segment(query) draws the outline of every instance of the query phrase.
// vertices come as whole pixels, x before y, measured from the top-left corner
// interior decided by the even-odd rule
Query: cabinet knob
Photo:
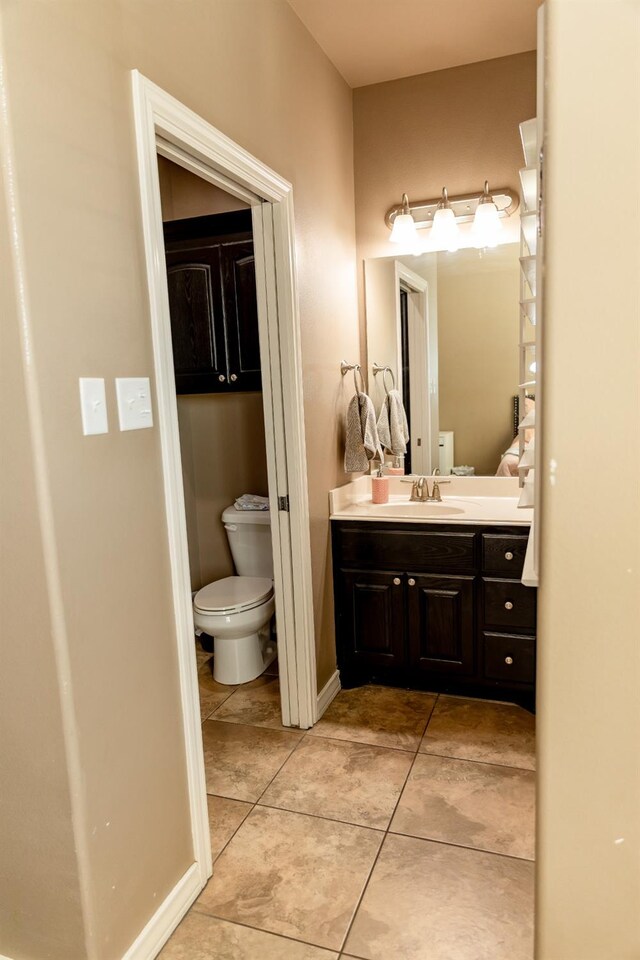
[[[234,372],[234,374],[231,374],[230,379],[233,382],[237,381],[237,376]]]
[[[507,561],[509,561],[513,560],[514,555],[512,551],[507,551],[504,556]]]
[[[504,605],[505,609],[509,611],[513,609],[513,603],[510,601],[506,601]]]
[[[396,586],[401,584],[401,578],[397,577],[394,577],[393,580],[393,584],[396,585]]]
[[[511,656],[507,656],[506,658],[505,656],[505,664],[510,665],[514,664],[512,663],[514,662],[512,657]]]
[[[224,375],[220,374],[218,377],[219,382],[225,382],[226,378]]]
[[[409,578],[408,581],[408,585],[413,587],[414,585],[415,587],[416,582],[414,578]]]

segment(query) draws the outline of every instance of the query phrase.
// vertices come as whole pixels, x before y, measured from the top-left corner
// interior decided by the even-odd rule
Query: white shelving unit
[[[534,506],[534,488],[532,482],[535,466],[535,443],[525,446],[526,431],[535,424],[535,413],[526,417],[526,397],[533,392],[538,402],[537,387],[538,373],[537,348],[539,340],[538,320],[539,224],[538,197],[539,193],[539,172],[538,121],[534,118],[520,124],[520,129],[525,165],[520,171],[521,195],[520,271],[519,400],[521,426],[519,432],[519,474],[522,493],[520,502],[522,506]]]

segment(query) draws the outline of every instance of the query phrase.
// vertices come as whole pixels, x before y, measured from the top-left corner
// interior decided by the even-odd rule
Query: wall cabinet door
[[[252,391],[261,389],[261,377],[254,256],[250,210],[168,222],[164,225],[168,288],[176,387],[178,394]]]
[[[340,588],[337,600],[340,606],[339,619],[341,666],[356,668],[361,666],[386,667],[402,667],[405,661],[404,628],[404,579],[401,573],[388,572],[343,570],[340,574]]]
[[[257,316],[257,306],[254,251],[252,240],[238,243],[226,244],[220,246],[220,273],[222,285],[224,314],[227,337],[228,367],[231,384],[238,383],[244,391],[261,390],[261,371]],[[232,380],[235,374],[237,381]]]
[[[461,675],[471,675],[474,669],[474,578],[443,575],[409,575],[407,582],[409,658],[411,666],[423,671]]]

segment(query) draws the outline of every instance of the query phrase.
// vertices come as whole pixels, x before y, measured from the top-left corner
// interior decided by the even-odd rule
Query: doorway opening
[[[291,185],[216,129],[136,71],[132,72],[133,96],[156,387],[181,698],[194,853],[194,862],[175,889],[171,923],[176,924],[212,873],[198,689],[191,578],[172,337],[158,159],[158,155],[240,201],[251,218],[266,467],[273,547],[273,594],[278,614],[277,635],[282,721],[285,726],[311,727],[317,718],[318,703],[312,607],[311,566],[298,311],[294,254],[293,199]],[[241,372],[237,369],[208,373],[229,378],[231,396]],[[158,920],[158,938],[166,938],[168,905]]]
[[[199,660],[209,654],[199,667],[202,719],[224,704],[225,717],[233,714],[232,693],[270,670],[260,697],[277,718],[281,714],[278,681],[274,679],[276,640],[273,588],[273,565],[255,271],[251,206],[163,157],[158,158],[180,442],[191,584]]]

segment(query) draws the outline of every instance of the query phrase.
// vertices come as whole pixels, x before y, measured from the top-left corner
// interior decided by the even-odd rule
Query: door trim
[[[434,460],[434,414],[434,388],[437,392],[437,358],[435,368],[435,385],[433,381],[432,336],[428,303],[428,281],[408,268],[403,262],[395,260],[396,324],[398,342],[398,389],[402,390],[402,370],[400,336],[401,324],[401,308],[400,297],[401,289],[408,291],[409,348],[411,377],[410,384],[411,437],[421,437],[421,447],[411,446],[411,465],[413,473],[429,475],[437,464]],[[437,452],[437,436],[435,446]]]
[[[263,367],[263,392],[271,511],[274,554],[274,584],[278,617],[278,640],[283,724],[309,728],[317,718],[317,684],[312,599],[311,559],[301,365],[300,329],[296,276],[292,185],[134,69],[132,87],[144,245],[148,287],[171,574],[194,855],[202,887],[211,873],[211,861],[185,514],[157,158],[158,152],[252,204],[260,343]],[[279,498],[289,497],[290,513],[278,510]],[[189,900],[167,931],[168,936],[190,904]]]

